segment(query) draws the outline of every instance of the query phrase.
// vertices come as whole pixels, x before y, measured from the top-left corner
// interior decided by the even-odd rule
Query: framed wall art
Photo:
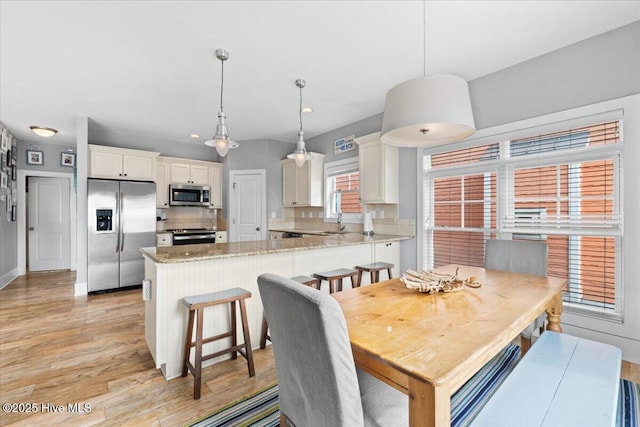
[[[27,159],[27,164],[32,165],[43,165],[44,163],[44,154],[42,151],[32,150],[28,150],[26,151]]]
[[[5,189],[7,188],[8,180],[7,174],[4,172],[0,172],[0,187],[1,189]]]
[[[76,157],[75,153],[62,152],[61,155],[61,166],[70,167],[75,167],[75,161]]]
[[[9,133],[7,129],[2,129],[2,135],[0,149],[4,152],[6,152],[9,148],[9,137],[10,139]]]

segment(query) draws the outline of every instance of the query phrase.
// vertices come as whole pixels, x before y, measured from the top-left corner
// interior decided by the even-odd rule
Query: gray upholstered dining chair
[[[485,252],[485,268],[542,276],[546,276],[547,272],[547,244],[543,242],[514,240],[507,240],[495,239],[486,241]],[[542,333],[547,314],[543,313],[530,325],[521,333],[521,349],[523,355],[531,347],[531,339],[535,330],[539,328]]]
[[[278,379],[281,420],[292,426],[304,427],[311,426],[408,426],[408,398],[400,392],[355,367],[345,319],[338,302],[330,295],[275,274],[263,274],[258,277],[258,285],[270,329]]]

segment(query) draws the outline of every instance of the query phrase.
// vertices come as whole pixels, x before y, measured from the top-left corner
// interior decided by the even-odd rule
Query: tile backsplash
[[[167,209],[157,209],[156,216],[167,218],[156,222],[156,230],[161,231],[173,229],[191,229],[196,228],[215,229],[222,230],[227,228],[220,225],[219,220],[219,210],[215,209],[210,209],[202,207],[172,207]]]
[[[306,207],[283,208],[283,218],[270,219],[269,229],[286,229],[322,231],[337,231],[338,226],[335,221],[329,222],[325,222],[324,217],[324,208],[320,208]],[[380,204],[382,205],[366,205],[367,212],[371,213],[374,232],[380,234],[390,234],[408,236],[416,236],[416,230],[415,220],[402,220],[398,218],[398,205]],[[347,232],[363,232],[363,224],[357,224],[345,223]]]

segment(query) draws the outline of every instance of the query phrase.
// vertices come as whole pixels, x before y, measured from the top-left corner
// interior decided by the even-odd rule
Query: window
[[[354,222],[361,220],[363,211],[359,196],[360,185],[359,168],[358,157],[340,161],[325,164],[325,218],[333,219],[337,219],[338,213],[343,213],[343,220]]]
[[[621,153],[620,122],[614,121],[586,127],[510,140],[507,134],[503,141],[449,152],[424,155],[424,217],[424,264],[427,269],[452,263],[482,266],[484,262],[484,244],[487,239],[496,238],[539,240],[547,242],[549,252],[547,274],[569,279],[569,285],[563,296],[567,309],[611,319],[621,319],[621,238],[622,234],[621,201]]]

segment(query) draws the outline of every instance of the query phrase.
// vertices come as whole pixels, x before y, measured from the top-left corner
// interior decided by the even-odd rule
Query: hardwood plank
[[[140,297],[140,289],[82,297],[73,297],[75,275],[69,271],[32,274],[20,277],[0,292],[0,398],[1,402],[31,402],[64,405],[77,402],[90,404],[92,411],[84,414],[60,413],[38,413],[34,414],[0,413],[0,425],[150,425],[183,425],[206,415],[216,409],[275,382],[276,374],[271,347],[253,352],[257,377],[249,379],[245,359],[224,362],[203,369],[203,395],[200,401],[193,401],[193,376],[166,381],[155,367],[144,338],[144,305]]]

